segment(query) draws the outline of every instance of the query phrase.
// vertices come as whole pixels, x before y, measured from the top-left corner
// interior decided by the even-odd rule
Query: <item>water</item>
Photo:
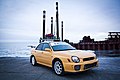
[[[31,53],[31,48],[27,46],[34,45],[35,46],[39,44],[36,42],[0,42],[0,57],[29,57]]]
[[[36,42],[0,42],[0,57],[29,57],[31,54],[31,48],[27,46],[32,46],[30,45],[36,46],[40,43]],[[120,50],[115,51],[117,50],[113,51],[114,50],[103,50],[101,51],[95,51],[95,53],[98,57],[100,56],[104,57],[102,56],[120,56]]]

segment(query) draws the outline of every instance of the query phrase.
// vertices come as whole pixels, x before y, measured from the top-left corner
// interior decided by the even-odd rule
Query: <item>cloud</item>
[[[120,31],[119,29],[120,25],[120,9],[119,0],[96,0],[98,1],[92,0],[83,0],[75,1],[69,0],[71,1],[58,0],[59,4],[59,22],[63,21],[64,25],[64,39],[70,39],[70,41],[78,42],[83,36],[87,36],[89,35],[96,40],[102,40],[107,37],[108,32],[111,31]],[[48,1],[42,0],[26,0],[28,1],[22,0],[21,1],[15,0],[11,0],[13,1],[7,0],[1,0],[0,7],[0,14],[1,12],[0,19],[0,35],[2,40],[5,39],[31,39],[29,38],[36,40],[37,38],[42,36],[42,28],[43,10],[46,10],[46,33],[50,33],[50,17],[53,16],[54,18],[54,26],[56,26],[55,19],[56,15],[55,14],[56,10],[55,9],[55,0],[46,0]],[[61,28],[61,23],[58,24]]]

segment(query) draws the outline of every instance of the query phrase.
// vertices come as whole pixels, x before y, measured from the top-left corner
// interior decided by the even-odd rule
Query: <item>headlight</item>
[[[80,59],[76,56],[72,56],[71,58],[73,62],[78,63],[80,62]]]
[[[97,56],[94,56],[95,59],[97,59]]]

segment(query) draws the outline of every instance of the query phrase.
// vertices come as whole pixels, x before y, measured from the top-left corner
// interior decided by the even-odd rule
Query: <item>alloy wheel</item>
[[[32,57],[32,65],[34,66],[36,63],[35,59],[36,58]]]
[[[54,69],[55,73],[59,75],[63,73],[63,67],[61,62],[60,61],[56,61],[54,64]]]

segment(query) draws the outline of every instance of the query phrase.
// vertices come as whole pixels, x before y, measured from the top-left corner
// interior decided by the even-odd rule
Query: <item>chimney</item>
[[[53,34],[53,17],[51,17],[51,34]]]
[[[46,11],[44,9],[43,14],[43,39],[45,39],[45,19]]]
[[[61,21],[61,36],[63,42],[63,21]]]
[[[57,39],[59,39],[59,24],[58,11],[58,2],[56,2],[56,25],[57,29],[56,27],[57,31]]]

